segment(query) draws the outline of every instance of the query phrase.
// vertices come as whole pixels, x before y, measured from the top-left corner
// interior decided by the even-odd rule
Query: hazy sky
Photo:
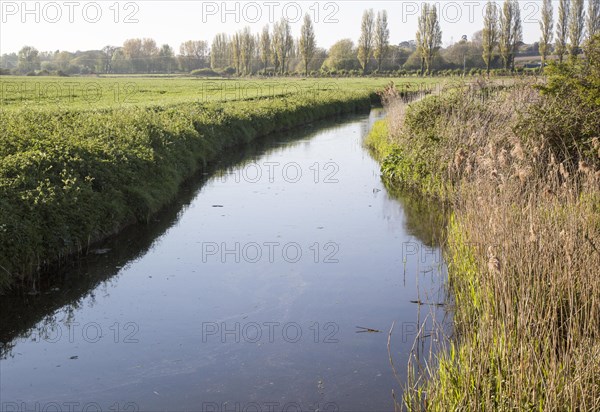
[[[315,23],[318,45],[327,48],[339,39],[350,38],[356,42],[360,33],[361,14],[368,7],[377,10],[388,10],[392,43],[414,39],[419,11],[424,1],[187,1],[12,1],[0,0],[0,54],[18,51],[24,45],[31,45],[42,51],[65,50],[69,51],[99,49],[106,45],[121,45],[125,39],[136,37],[152,37],[159,45],[167,43],[177,49],[184,40],[207,40],[211,42],[214,35],[220,32],[232,33],[245,26],[249,26],[257,33],[264,25],[285,17],[291,21],[295,36],[299,34],[302,14],[310,13]],[[470,36],[482,26],[485,1],[463,1],[441,0],[434,3],[440,7],[444,46],[456,41],[464,34]],[[524,0],[520,2],[524,31],[524,41],[529,42],[538,41],[541,0]]]

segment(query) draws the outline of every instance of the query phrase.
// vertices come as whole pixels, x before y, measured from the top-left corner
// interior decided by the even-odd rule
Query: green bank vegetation
[[[448,226],[446,251],[449,268],[448,286],[453,295],[454,334],[436,358],[429,361],[429,368],[414,358],[402,406],[410,410],[569,410],[592,411],[600,408],[600,218],[600,40],[598,36],[587,44],[585,61],[549,66],[546,81],[540,84],[517,82],[509,87],[485,82],[455,87],[410,105],[391,104],[387,121],[376,126],[367,143],[382,162],[383,174],[396,183],[412,187],[453,204],[453,215]]]
[[[95,242],[119,231],[124,225],[145,220],[175,197],[182,181],[226,151],[247,143],[260,136],[282,131],[320,119],[357,111],[368,111],[371,106],[371,91],[350,90],[320,91],[306,94],[296,93],[231,101],[200,102],[191,100],[185,103],[153,104],[125,107],[118,105],[97,109],[87,109],[79,107],[30,107],[26,104],[0,111],[0,246],[0,287],[6,288],[23,278],[73,254],[84,252]]]

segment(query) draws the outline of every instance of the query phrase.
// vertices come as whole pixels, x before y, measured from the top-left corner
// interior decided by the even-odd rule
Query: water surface
[[[408,196],[389,192],[380,179],[379,167],[361,144],[379,112],[312,126],[305,131],[270,137],[226,156],[217,171],[207,171],[186,184],[179,199],[147,225],[131,227],[49,283],[35,288],[38,293],[2,298],[0,318],[2,357],[0,364],[0,398],[2,410],[49,409],[53,403],[65,410],[176,410],[239,411],[319,410],[344,411],[393,410],[391,391],[401,392],[390,366],[387,349],[388,332],[392,322],[397,322],[391,350],[402,381],[420,317],[426,309],[412,302],[435,303],[444,300],[439,291],[444,267],[439,249],[434,244],[440,225],[437,207]]]

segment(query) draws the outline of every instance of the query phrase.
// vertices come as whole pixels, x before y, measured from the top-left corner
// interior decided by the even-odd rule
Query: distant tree
[[[328,53],[326,49],[318,47],[317,47],[315,51],[315,54],[309,66],[309,70],[312,72],[313,71],[317,71],[321,70],[324,64],[328,57]]]
[[[250,27],[246,27],[240,32],[241,44],[241,53],[240,57],[241,57],[242,68],[243,74],[249,75],[252,74],[252,60],[255,55],[255,50],[256,46],[255,37],[252,35]]]
[[[515,57],[517,54],[519,45],[523,42],[523,31],[521,15],[520,11],[519,0],[513,0],[514,20],[513,19],[512,35],[513,41],[512,45],[511,58],[511,70],[514,71],[515,69]]]
[[[542,10],[542,14],[540,22],[541,36],[538,48],[541,56],[541,67],[543,71],[544,69],[547,55],[548,55],[550,46],[551,46],[553,38],[553,9],[552,0],[543,0]]]
[[[65,73],[72,73],[73,69],[71,63],[74,57],[73,54],[65,51],[61,51],[54,54],[53,60],[55,64],[57,69]],[[114,70],[113,64],[111,61],[111,66]],[[114,52],[112,59],[114,62]],[[118,49],[116,47],[115,54]]]
[[[129,64],[130,72],[141,72],[143,68],[143,60],[142,43],[142,39],[136,38],[126,40],[123,44],[123,53],[125,57]]]
[[[158,68],[161,72],[172,73],[175,62],[174,58],[175,54],[173,48],[167,44],[163,44],[160,49],[158,53],[158,60],[157,64]]]
[[[218,33],[214,38],[212,44],[210,53],[211,67],[213,70],[225,68],[231,65],[231,46],[230,42],[229,37],[226,33]]]
[[[581,45],[583,38],[583,34],[585,23],[585,19],[584,0],[572,0],[570,17],[569,22],[569,44],[568,48],[571,58],[574,60],[581,51]]]
[[[290,33],[290,44],[288,56],[285,63],[285,72],[291,72],[290,67],[296,67],[300,63],[299,56],[299,50],[298,41],[293,38]]]
[[[144,38],[142,41],[142,56],[144,65],[144,69],[146,73],[150,73],[156,71],[156,63],[158,59],[159,50],[156,43],[154,39],[148,38]]]
[[[498,43],[498,12],[495,4],[488,0],[484,20],[484,28],[482,33],[483,59],[486,65],[488,77],[490,72],[491,63],[494,56],[494,51]]]
[[[586,22],[587,34],[588,39],[592,39],[595,35],[600,33],[600,0],[589,0],[587,18]]]
[[[505,0],[499,21],[500,31],[500,42],[499,40],[500,51],[504,64],[504,68],[514,70],[514,59],[518,45],[522,40],[522,25],[518,0]]]
[[[112,72],[112,62],[113,56],[117,48],[114,46],[106,45],[102,50],[103,56],[101,64],[102,68],[102,71],[107,74]]]
[[[569,0],[560,0],[559,4],[556,36],[555,54],[558,56],[560,62],[562,63],[565,55],[567,51],[567,44],[569,33],[570,9],[570,5]]]
[[[388,25],[388,19],[387,10],[382,11],[377,13],[377,18],[376,22],[375,35],[374,56],[377,61],[377,70],[381,71],[382,67],[382,63],[387,56],[389,52],[389,45],[390,31]]]
[[[17,67],[18,63],[18,56],[15,52],[6,54],[8,53],[3,54],[0,58],[0,67],[8,70]]]
[[[25,73],[40,69],[40,64],[39,51],[35,48],[31,46],[24,46],[18,53],[18,63],[17,67],[20,72]]]
[[[384,70],[397,70],[404,64],[405,64],[412,52],[409,48],[402,47],[399,45],[390,45],[388,53],[389,57],[388,59],[384,60],[383,67],[387,69]]]
[[[181,69],[186,72],[190,72],[197,69],[207,67],[208,47],[208,43],[203,40],[190,40],[180,44],[179,55],[179,60]]]
[[[476,67],[478,68],[485,67],[485,63],[482,58],[483,52],[483,47],[479,41],[469,41],[467,36],[463,36],[460,41],[440,51],[440,56],[446,64],[444,67],[450,69],[460,68],[464,70],[468,67]]]
[[[118,47],[115,51],[113,55],[111,66],[114,73],[124,74],[125,73],[131,73],[132,71],[131,61],[126,57],[123,47]]]
[[[271,60],[272,49],[270,32],[268,24],[263,29],[260,38],[260,57],[263,67],[265,76],[266,75],[268,66]]]
[[[279,39],[275,36],[274,32],[271,38],[271,54],[272,62],[274,67],[274,71],[276,74],[279,73],[279,69],[281,65],[280,62],[278,52],[279,47],[278,43]]]
[[[357,54],[354,44],[351,39],[342,39],[331,46],[329,50],[329,56],[323,64],[324,68],[336,70],[352,70],[356,69],[358,65]]]
[[[232,37],[231,42],[231,53],[233,66],[235,69],[238,75],[242,73],[242,65],[243,67],[242,58],[242,38],[240,33],[236,32]]]
[[[309,66],[315,54],[316,48],[316,42],[314,29],[312,21],[310,15],[307,13],[304,18],[304,21],[301,30],[301,34],[299,42],[299,50],[304,66],[304,71],[305,75],[309,75]]]
[[[289,22],[284,18],[282,16],[281,20],[274,25],[273,43],[277,57],[277,62],[281,69],[281,75],[285,72],[288,63],[287,59],[291,52],[294,43]]]
[[[399,43],[399,47],[402,48],[412,51],[415,51],[417,48],[416,40],[409,40],[407,41],[403,41]]]
[[[479,30],[474,33],[473,34],[471,37],[471,42],[477,46],[478,47],[482,47],[483,45],[483,30]],[[496,14],[497,16],[497,11]],[[496,27],[497,29],[497,24]]]
[[[442,43],[442,33],[440,27],[436,6],[431,7],[425,2],[423,5],[422,13],[419,19],[418,29],[416,37],[417,39],[417,49],[419,52],[421,57],[422,67],[421,73],[431,73],[434,59],[440,48]]]
[[[358,50],[358,59],[362,69],[363,74],[366,74],[368,68],[368,64],[371,58],[373,51],[375,18],[373,9],[364,10],[361,26],[361,35],[359,39]]]

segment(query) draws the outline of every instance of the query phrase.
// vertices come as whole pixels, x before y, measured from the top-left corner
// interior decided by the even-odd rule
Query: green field
[[[267,79],[247,78],[223,78],[205,79],[161,76],[153,77],[25,77],[4,76],[0,78],[0,109],[5,110],[13,110],[22,108],[79,109],[99,109],[151,105],[160,106],[192,102],[206,102],[240,100],[245,100],[261,97],[275,97],[287,95],[299,95],[307,97],[322,92],[330,94],[350,92],[370,92],[382,88],[391,81],[403,87],[412,89],[429,88],[448,81],[440,78],[344,78],[340,79],[320,78],[271,78]]]

